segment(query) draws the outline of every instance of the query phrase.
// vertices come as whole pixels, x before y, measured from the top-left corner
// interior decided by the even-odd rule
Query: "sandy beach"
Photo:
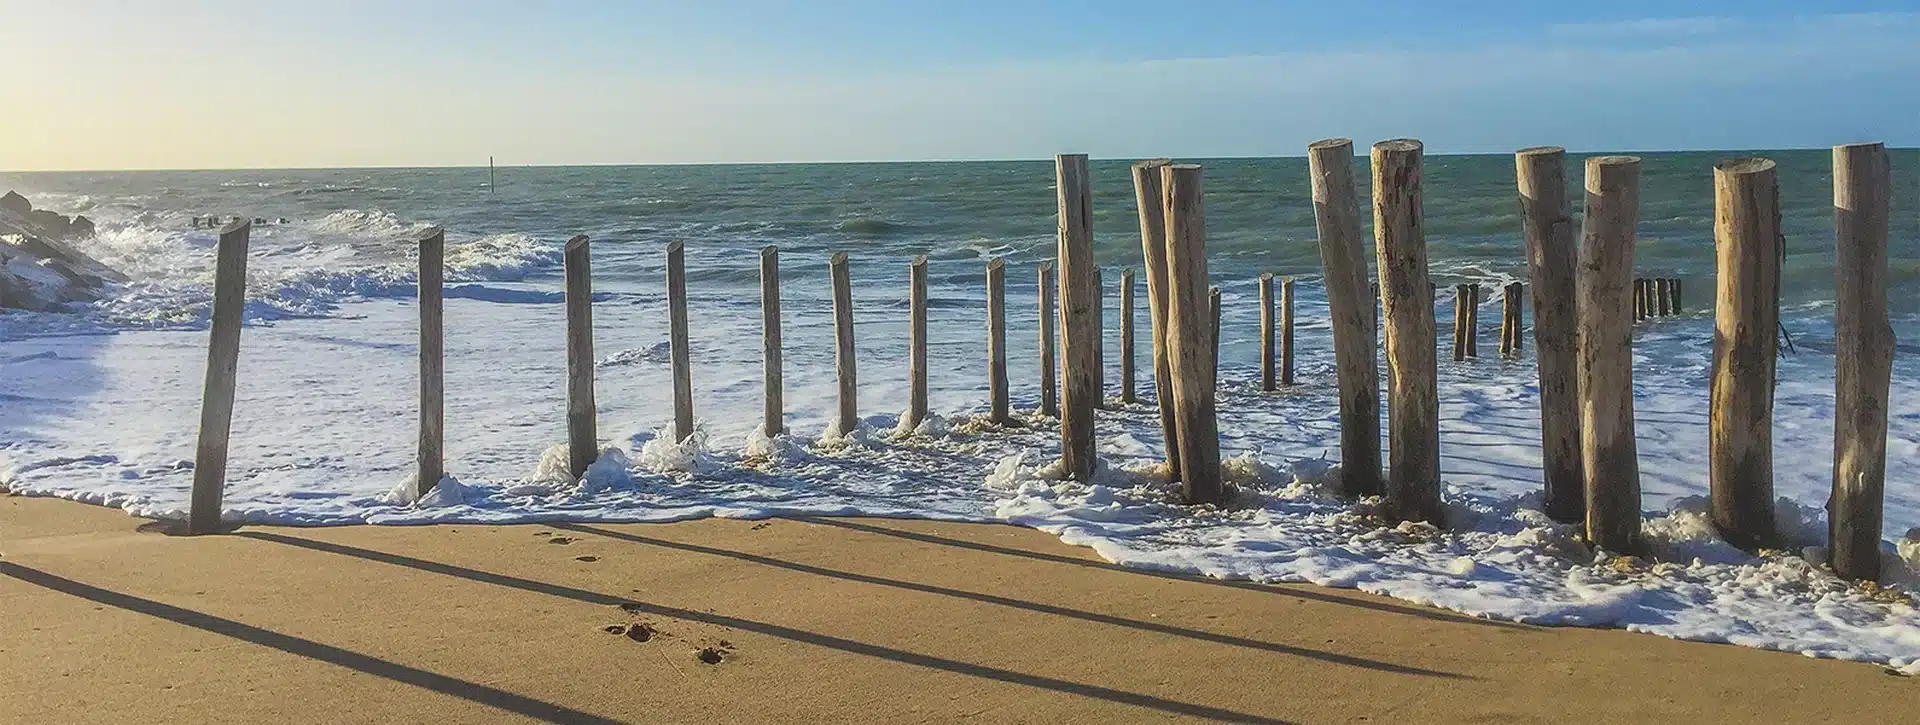
[[[191,539],[112,509],[18,496],[0,499],[1,721],[25,723],[220,722],[534,722],[735,723],[1500,722],[1910,722],[1920,718],[1917,682],[1873,666],[1606,630],[1534,627],[1468,618],[1351,591],[1202,580],[1113,567],[1042,532],[1008,526],[869,519],[702,520],[678,524],[249,528]]]

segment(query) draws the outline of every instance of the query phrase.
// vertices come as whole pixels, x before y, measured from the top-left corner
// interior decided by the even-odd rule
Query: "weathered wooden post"
[[[1167,314],[1170,302],[1170,294],[1167,282],[1165,204],[1160,167],[1169,164],[1165,158],[1134,163],[1132,170],[1138,214],[1140,221],[1144,268],[1147,280],[1150,328],[1156,403],[1167,453],[1168,481],[1180,481],[1177,426],[1174,411]]]
[[[195,535],[216,532],[220,527],[229,438],[235,394],[240,335],[243,322],[250,223],[239,221],[219,228],[218,235],[213,307],[210,316],[210,333],[200,424],[187,531]]]
[[[762,301],[764,405],[763,433],[770,437],[784,432],[783,371],[782,329],[777,247],[770,245],[762,248],[760,267]]]
[[[1104,407],[1105,364],[1104,351],[1105,342],[1104,313],[1104,296],[1105,292],[1103,268],[1095,266],[1094,270],[1093,339],[1094,361],[1093,370],[1095,401],[1096,408]]]
[[[684,442],[694,434],[694,413],[690,358],[690,341],[686,294],[686,277],[684,265],[684,241],[674,240],[668,244],[666,252],[670,332],[670,352],[673,382],[675,425],[674,432],[675,442]]]
[[[1281,384],[1289,386],[1294,385],[1294,279],[1288,278],[1281,283]]]
[[[850,436],[857,430],[859,422],[857,395],[857,371],[852,298],[848,252],[838,250],[830,258],[829,267],[832,286],[832,301],[836,338],[836,367],[838,386],[838,403],[835,429],[838,435]]]
[[[986,272],[987,294],[987,345],[989,368],[988,380],[990,404],[990,419],[994,424],[1005,426],[1012,424],[1006,356],[1005,275],[1005,259],[996,257],[989,261]]]
[[[1681,315],[1684,309],[1681,296],[1682,290],[1682,279],[1676,278],[1672,280],[1670,293],[1672,310],[1675,315]]]
[[[1211,339],[1212,349],[1211,354],[1213,362],[1214,380],[1216,387],[1218,382],[1218,368],[1220,341],[1221,303],[1221,290],[1217,287],[1211,287],[1208,294],[1211,323]]]
[[[1468,288],[1467,327],[1467,357],[1477,359],[1477,340],[1479,327],[1478,322],[1479,307],[1482,300],[1480,283],[1469,283]]]
[[[563,258],[567,328],[567,343],[569,472],[577,480],[598,457],[597,420],[597,404],[595,398],[595,360],[593,350],[591,262],[589,239],[586,235],[578,235],[566,242]]]
[[[1061,418],[1062,458],[1069,476],[1079,482],[1091,482],[1096,456],[1094,429],[1096,410],[1102,399],[1100,367],[1102,361],[1101,298],[1098,268],[1093,257],[1092,198],[1087,156],[1083,154],[1056,155],[1056,183],[1058,203],[1058,238],[1057,249],[1060,315],[1062,328],[1061,349],[1064,378]]]
[[[1038,279],[1039,334],[1041,393],[1041,415],[1058,418],[1059,410],[1057,399],[1058,389],[1055,353],[1057,338],[1055,332],[1053,262],[1043,262],[1038,265],[1037,273]]]
[[[1173,379],[1184,500],[1190,504],[1219,503],[1223,490],[1219,462],[1212,327],[1207,317],[1210,305],[1201,166],[1182,164],[1161,167],[1165,202],[1169,303],[1169,338],[1172,344],[1170,367]]]
[[[1578,390],[1579,360],[1575,274],[1578,258],[1564,168],[1565,151],[1558,147],[1534,147],[1515,153],[1518,199],[1532,290],[1545,492],[1544,509],[1550,518],[1567,524],[1585,519],[1584,468],[1582,461],[1581,402]]]
[[[1586,159],[1586,202],[1578,284],[1581,420],[1587,536],[1592,545],[1617,553],[1637,550],[1641,520],[1640,492],[1632,401],[1632,376],[1633,252],[1639,212],[1639,158],[1628,156],[1602,156]]]
[[[1836,388],[1834,476],[1829,510],[1831,563],[1837,575],[1855,579],[1877,579],[1880,574],[1880,536],[1883,524],[1885,461],[1891,369],[1894,339],[1888,320],[1886,282],[1888,272],[1887,251],[1891,186],[1888,156],[1882,143],[1835,146],[1833,158],[1837,277],[1835,325],[1836,351]]]
[[[1771,544],[1775,540],[1772,456],[1772,412],[1781,256],[1780,215],[1774,161],[1750,158],[1726,161],[1715,166],[1717,275],[1716,326],[1711,394],[1710,475],[1713,523],[1728,543],[1749,551]]]
[[[910,396],[907,425],[909,429],[917,428],[927,417],[929,392],[927,362],[928,346],[928,257],[923,254],[911,261],[909,268],[909,304],[910,318],[909,341],[910,350],[908,367],[910,382]]]
[[[1670,300],[1670,280],[1665,278],[1655,278],[1654,283],[1654,292],[1656,300],[1655,309],[1657,316],[1663,317],[1672,315]]]
[[[1340,401],[1342,489],[1349,497],[1382,494],[1378,379],[1373,312],[1378,299],[1369,300],[1358,197],[1352,177],[1354,162],[1351,140],[1329,139],[1310,144],[1308,151],[1316,224],[1332,327]]]
[[[1261,344],[1260,355],[1261,389],[1266,392],[1274,392],[1277,387],[1277,374],[1276,366],[1274,278],[1271,273],[1262,273],[1258,279],[1258,286],[1260,310],[1260,334]]]
[[[1127,404],[1137,403],[1135,359],[1135,271],[1131,268],[1126,268],[1122,273],[1120,285],[1121,363],[1121,400]]]
[[[1503,295],[1503,355],[1512,358],[1521,357],[1521,332],[1524,321],[1524,308],[1523,283],[1511,282],[1506,285]]]
[[[1440,489],[1436,332],[1422,213],[1423,145],[1416,139],[1395,139],[1374,144],[1371,152],[1374,226],[1383,304],[1389,399],[1387,416],[1389,435],[1388,495],[1397,515],[1404,520],[1424,520],[1440,526],[1444,518]]]
[[[419,419],[414,496],[416,501],[431,491],[445,474],[444,461],[444,328],[443,315],[444,231],[436,225],[417,236],[418,246],[419,360],[420,379]]]
[[[1463,283],[1455,285],[1452,356],[1454,361],[1458,362],[1466,360],[1466,348],[1468,333],[1469,285]]]

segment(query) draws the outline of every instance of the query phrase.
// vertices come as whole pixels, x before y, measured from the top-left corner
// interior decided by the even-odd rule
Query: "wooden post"
[[[763,337],[763,374],[765,387],[763,433],[770,437],[785,432],[783,393],[782,330],[777,247],[770,245],[762,249],[760,270],[761,278]]]
[[[1439,460],[1439,409],[1437,391],[1436,331],[1422,214],[1423,145],[1415,139],[1395,139],[1374,144],[1371,152],[1374,226],[1383,304],[1389,399],[1387,416],[1389,436],[1388,495],[1397,515],[1404,520],[1423,520],[1439,525],[1443,523]]]
[[[833,296],[832,301],[836,338],[836,367],[838,386],[838,402],[835,428],[838,434],[844,436],[852,435],[857,429],[859,421],[857,395],[857,373],[853,319],[853,306],[848,255],[844,250],[831,255],[829,265]]]
[[[909,429],[917,428],[927,417],[929,392],[927,363],[928,347],[928,257],[923,254],[911,261],[909,268],[909,309],[910,315],[908,372],[910,381],[910,394],[907,425]]]
[[[1131,268],[1126,268],[1122,273],[1120,285],[1121,363],[1121,398],[1124,403],[1131,404],[1137,403],[1135,359],[1135,271]]]
[[[1184,500],[1189,504],[1219,503],[1223,489],[1219,464],[1213,333],[1208,316],[1210,305],[1201,166],[1182,164],[1161,167],[1165,203],[1169,304],[1170,367],[1173,379]]]
[[[1888,273],[1887,251],[1891,186],[1888,156],[1882,143],[1835,146],[1833,158],[1837,277],[1835,325],[1836,351],[1836,388],[1834,475],[1829,509],[1831,562],[1836,574],[1848,578],[1873,580],[1879,577],[1889,393],[1894,341],[1888,318],[1886,284]]]
[[[1095,408],[1104,407],[1105,364],[1104,351],[1105,342],[1104,313],[1104,268],[1094,266],[1094,285],[1093,322],[1094,336],[1093,340],[1094,360],[1093,369]]]
[[[1565,523],[1581,522],[1585,517],[1580,400],[1578,389],[1579,361],[1575,273],[1578,255],[1566,185],[1564,148],[1536,147],[1516,152],[1518,197],[1532,290],[1545,492],[1544,509],[1551,519]]]
[[[1380,461],[1379,397],[1373,310],[1378,298],[1370,302],[1358,199],[1352,177],[1354,162],[1351,140],[1329,139],[1310,144],[1308,152],[1318,238],[1331,321],[1340,401],[1342,490],[1349,496],[1379,495],[1383,490]]]
[[[419,337],[419,423],[414,497],[416,501],[433,490],[444,474],[444,355],[443,288],[444,266],[444,231],[436,225],[418,236],[418,297],[420,322]]]
[[[1102,399],[1100,366],[1102,341],[1099,272],[1093,256],[1092,199],[1087,155],[1065,154],[1056,156],[1056,183],[1058,203],[1058,238],[1057,249],[1062,368],[1064,375],[1061,417],[1062,457],[1068,476],[1083,483],[1091,481],[1096,457],[1094,427],[1096,410]]]
[[[1774,162],[1751,157],[1723,162],[1715,167],[1717,275],[1716,326],[1710,413],[1710,477],[1713,521],[1724,540],[1748,551],[1774,543],[1772,448],[1772,412],[1782,240]]]
[[[1670,280],[1663,278],[1654,279],[1656,303],[1655,307],[1657,316],[1664,317],[1671,315],[1670,293]]]
[[[1274,279],[1272,273],[1262,273],[1258,279],[1260,314],[1261,348],[1260,352],[1261,387],[1264,392],[1274,392],[1277,387],[1277,377],[1276,364]]]
[[[1579,319],[1581,425],[1587,536],[1592,545],[1620,554],[1637,550],[1641,520],[1639,476],[1634,428],[1631,341],[1633,252],[1639,213],[1639,158],[1628,156],[1600,156],[1586,159],[1586,207],[1580,253],[1577,312]]]
[[[1294,385],[1294,279],[1288,278],[1281,283],[1281,384],[1289,386]]]
[[[1455,286],[1455,292],[1453,342],[1452,356],[1454,361],[1458,362],[1466,360],[1466,342],[1468,334],[1468,309],[1470,305],[1468,298],[1469,288],[1467,284],[1462,283]]]
[[[216,532],[220,527],[229,438],[235,394],[239,346],[246,292],[246,274],[250,224],[244,220],[221,227],[218,235],[213,307],[211,312],[207,367],[204,382],[201,416],[187,531],[195,535]]]
[[[1467,348],[1466,353],[1468,357],[1477,359],[1478,315],[1480,305],[1482,300],[1480,283],[1469,283],[1468,288],[1467,327]]]
[[[1210,287],[1208,296],[1211,321],[1211,354],[1213,362],[1214,380],[1217,390],[1220,340],[1221,304],[1221,290],[1217,287]]]
[[[1678,278],[1672,279],[1670,297],[1673,314],[1678,315],[1682,314],[1684,309],[1681,296],[1682,290],[1682,280]]]
[[[1503,327],[1504,353],[1511,358],[1521,357],[1521,336],[1524,323],[1524,284],[1519,282],[1511,282],[1506,287],[1503,297],[1504,320]]]
[[[1160,167],[1169,164],[1165,158],[1134,163],[1132,170],[1138,215],[1140,220],[1143,263],[1147,281],[1150,329],[1156,403],[1167,453],[1168,481],[1177,482],[1181,479],[1179,467],[1178,431],[1174,412],[1169,340],[1167,336],[1170,295],[1167,278],[1165,204]]]
[[[666,252],[672,374],[673,380],[675,423],[675,442],[684,442],[694,434],[694,412],[690,362],[690,341],[686,294],[686,278],[684,266],[684,241],[674,240],[668,244]]]
[[[989,373],[990,420],[997,425],[1010,425],[1013,420],[1010,407],[1009,382],[1006,363],[1005,272],[1005,259],[996,257],[989,261],[986,272],[987,294],[987,318]]]
[[[565,304],[567,321],[568,429],[570,474],[577,480],[598,457],[597,408],[595,397],[595,360],[593,350],[591,262],[589,239],[586,235],[577,235],[568,241],[564,249]]]
[[[1039,340],[1041,376],[1041,414],[1048,417],[1059,417],[1059,409],[1057,401],[1058,387],[1056,376],[1055,347],[1058,341],[1055,332],[1053,262],[1041,262],[1038,267]]]

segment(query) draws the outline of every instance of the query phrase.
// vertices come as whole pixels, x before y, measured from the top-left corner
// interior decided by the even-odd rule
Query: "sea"
[[[703,517],[884,516],[1006,523],[1045,530],[1121,565],[1229,579],[1351,587],[1482,617],[1550,625],[1601,626],[1870,662],[1920,675],[1920,332],[1920,150],[1895,150],[1888,290],[1897,345],[1889,410],[1884,589],[1842,582],[1825,569],[1823,544],[1833,448],[1835,258],[1830,153],[1823,150],[1644,153],[1635,274],[1682,280],[1681,312],[1635,325],[1633,393],[1647,550],[1632,557],[1594,550],[1542,513],[1538,396],[1530,330],[1518,359],[1496,355],[1503,283],[1527,279],[1511,155],[1426,157],[1424,220],[1443,346],[1453,316],[1452,284],[1478,282],[1484,291],[1478,359],[1440,362],[1441,450],[1448,526],[1393,523],[1375,501],[1345,501],[1327,483],[1339,463],[1338,404],[1306,161],[1302,158],[1185,159],[1204,166],[1208,269],[1222,293],[1220,435],[1232,496],[1223,506],[1183,507],[1166,481],[1152,390],[1144,279],[1137,291],[1139,402],[1122,402],[1119,282],[1142,258],[1128,159],[1093,161],[1094,247],[1104,283],[1105,407],[1097,420],[1100,470],[1091,484],[1059,480],[1057,422],[1040,415],[1037,265],[1053,256],[1058,221],[1050,160],[988,162],[0,173],[0,182],[42,207],[95,219],[99,234],[77,246],[131,276],[99,301],[56,312],[0,312],[0,486],[18,495],[63,497],[159,518],[184,517],[193,471],[217,236],[191,220],[210,215],[265,219],[253,228],[224,517],[239,523],[310,525],[684,520]],[[1743,155],[1776,160],[1786,249],[1773,433],[1776,509],[1786,548],[1747,554],[1722,543],[1706,519],[1708,377],[1714,331],[1713,164]],[[433,225],[446,230],[447,479],[423,500],[410,496],[417,409],[417,235]],[[580,233],[591,238],[600,461],[578,481],[565,472],[565,322],[560,245]],[[697,435],[678,444],[661,430],[673,421],[664,249],[685,242]],[[837,393],[827,259],[840,250],[851,256],[861,428],[829,430]],[[1008,429],[986,423],[985,266],[1007,260],[1010,388],[1028,425]],[[1296,280],[1296,384],[1274,393],[1259,390],[1259,276]],[[759,250],[780,249],[787,433],[763,431]],[[929,257],[931,421],[899,425],[907,401],[908,262]],[[1569,155],[1569,188],[1578,190],[1581,154]]]

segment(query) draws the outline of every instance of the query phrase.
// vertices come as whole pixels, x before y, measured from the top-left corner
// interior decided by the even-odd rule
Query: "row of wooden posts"
[[[1679,311],[1678,280],[1632,278],[1640,160],[1606,155],[1586,159],[1585,220],[1576,245],[1561,148],[1533,148],[1516,154],[1517,188],[1531,284],[1509,283],[1503,304],[1502,355],[1519,354],[1523,290],[1531,286],[1535,312],[1546,513],[1557,520],[1584,523],[1587,539],[1608,551],[1637,551],[1641,514],[1633,415],[1630,328],[1635,320]],[[1349,496],[1384,495],[1398,517],[1441,524],[1435,287],[1430,281],[1422,218],[1422,144],[1411,139],[1384,141],[1372,147],[1374,231],[1379,282],[1370,295],[1351,141],[1336,138],[1310,145],[1308,159],[1339,387],[1342,487]],[[1748,549],[1777,543],[1772,515],[1771,410],[1782,240],[1773,162],[1740,158],[1714,167],[1718,266],[1709,458],[1713,522],[1728,541]],[[1882,144],[1862,144],[1834,148],[1838,277],[1834,493],[1829,510],[1833,567],[1849,578],[1877,578],[1892,338],[1884,303],[1890,173]],[[1223,495],[1215,414],[1220,295],[1208,282],[1201,166],[1159,160],[1133,165],[1151,326],[1152,370],[1170,474],[1190,503],[1217,503]],[[1060,226],[1056,259],[1039,267],[1042,413],[1059,419],[1066,474],[1085,482],[1094,469],[1093,419],[1102,391],[1100,275],[1091,252],[1091,191],[1084,154],[1056,158]],[[244,291],[248,223],[241,221],[221,229],[207,378],[189,529],[202,533],[218,528]],[[580,476],[597,456],[589,239],[578,235],[565,244],[570,466]],[[416,494],[428,493],[443,475],[442,233],[436,228],[420,237],[420,430]],[[683,244],[666,249],[676,438],[684,440],[694,428]],[[830,257],[839,395],[835,430],[849,433],[859,423],[851,283],[845,251]],[[1262,388],[1292,384],[1293,283],[1280,282],[1277,326],[1273,276],[1261,275]],[[764,430],[784,431],[778,252],[769,246],[761,254],[766,398]],[[986,265],[990,418],[1012,424],[1006,367],[1005,263],[997,258]],[[927,269],[924,255],[910,263],[910,428],[927,416]],[[1479,288],[1471,283],[1456,288],[1455,359],[1475,356]],[[1133,275],[1129,268],[1121,283],[1122,398],[1133,400]],[[1386,360],[1388,459],[1382,471],[1376,335],[1383,331]],[[1055,381],[1054,340],[1059,340],[1063,385]]]

